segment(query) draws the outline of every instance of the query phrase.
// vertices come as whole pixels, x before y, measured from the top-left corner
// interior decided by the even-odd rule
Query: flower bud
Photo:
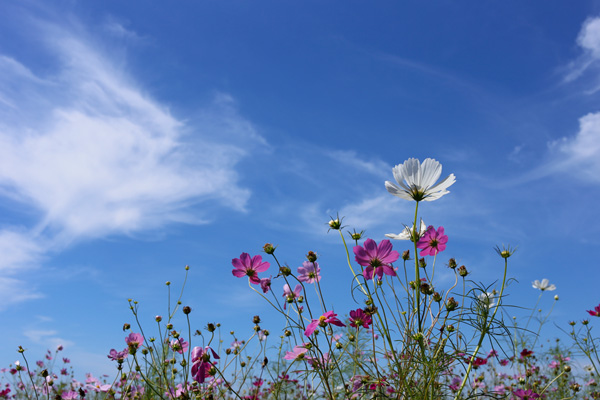
[[[190,267],[188,266],[190,265],[186,265],[185,268],[186,271],[188,271]]]
[[[458,304],[454,298],[455,297],[451,297],[447,300],[446,304],[446,308],[448,312],[455,310],[458,306]]]
[[[155,317],[155,321],[159,323],[160,322],[162,321],[162,316],[158,315]]]
[[[452,325],[448,325],[446,328],[446,330],[450,333],[454,332],[455,331],[455,327]]]
[[[340,230],[342,225],[341,224],[341,220],[340,222],[339,218],[335,219],[332,218],[328,223],[331,229],[338,230]]]
[[[466,277],[468,274],[468,272],[465,266],[463,265],[458,268],[458,274],[462,277]]]
[[[564,365],[563,370],[564,368],[564,371],[568,373],[569,372],[571,371],[571,367],[568,365]]]
[[[206,328],[208,332],[212,333],[213,332],[215,331],[215,324],[211,323],[208,323]]]
[[[317,260],[317,256],[315,252],[311,251],[309,251],[306,256],[306,257],[308,261],[313,263]]]
[[[170,281],[166,281],[165,283],[168,287],[169,285],[170,287],[171,283]]]
[[[261,322],[260,316],[256,315],[253,318],[253,323],[258,324]]]
[[[402,254],[402,258],[405,262],[406,261],[410,259],[410,252],[409,250],[405,250]]]
[[[288,337],[292,335],[292,332],[289,330],[285,330],[284,334],[287,338]]]
[[[182,310],[185,315],[186,315],[190,314],[192,310],[191,307],[187,306],[184,306]]]
[[[584,325],[588,325],[589,324],[589,320],[582,320],[582,324]]]
[[[442,300],[442,296],[437,292],[434,292],[433,295],[433,300],[436,302],[440,302]]]
[[[452,269],[455,269],[457,266],[456,260],[454,258],[450,258],[448,263],[448,267]]]
[[[352,239],[353,240],[357,241],[361,239],[364,233],[364,230],[360,232],[353,231],[355,232],[348,232],[350,236]]]
[[[424,258],[420,258],[418,264],[419,262],[419,267],[424,268],[427,266],[427,263],[425,259]]]
[[[270,254],[270,255],[274,254],[275,248],[271,243],[267,243],[263,246],[263,250],[266,254]]]
[[[173,328],[173,325],[170,323],[169,322],[166,326],[166,328],[170,330],[171,329]]]
[[[126,323],[123,325],[123,331],[129,330],[130,328],[130,324]]]
[[[290,275],[291,273],[291,269],[287,266],[282,266],[281,268],[280,266],[280,271],[281,275],[285,276],[286,277]]]
[[[338,349],[342,349],[343,347],[342,343],[338,342],[336,342],[335,347]]]
[[[555,301],[558,301],[559,300],[559,296],[557,295],[555,295],[554,298]]]

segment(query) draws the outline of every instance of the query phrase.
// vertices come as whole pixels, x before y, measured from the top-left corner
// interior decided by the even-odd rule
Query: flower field
[[[339,236],[340,249],[347,257],[346,275],[338,278],[353,283],[350,295],[357,307],[345,310],[331,308],[327,287],[336,283],[322,279],[318,252],[308,251],[300,267],[292,268],[279,261],[279,253],[287,250],[267,242],[259,255],[255,248],[232,259],[232,284],[245,284],[278,314],[281,329],[273,333],[261,327],[261,317],[249,315],[245,338],[231,333],[233,341],[228,345],[228,328],[212,321],[200,329],[190,322],[189,315],[201,305],[182,305],[181,295],[165,315],[156,315],[153,322],[139,318],[137,301],[128,301],[135,323],[123,325],[124,342],[107,351],[107,356],[114,364],[114,376],[95,376],[91,370],[84,381],[75,380],[75,372],[61,345],[39,358],[22,347],[15,349],[20,359],[2,369],[0,398],[16,399],[435,399],[600,399],[597,383],[600,360],[597,351],[598,340],[593,333],[594,317],[600,317],[600,305],[573,312],[591,317],[560,327],[565,334],[548,345],[542,345],[539,337],[553,310],[539,312],[538,303],[543,296],[553,296],[555,304],[560,299],[552,293],[557,287],[546,279],[532,281],[530,290],[539,291],[538,302],[532,307],[530,316],[523,321],[510,317],[507,292],[513,290],[511,261],[520,254],[514,246],[500,245],[496,248],[499,276],[495,282],[482,283],[471,280],[469,267],[444,256],[451,228],[424,224],[418,209],[422,202],[442,201],[456,180],[453,173],[442,179],[442,165],[434,159],[419,160],[412,158],[393,168],[394,182],[384,182],[388,193],[415,205],[411,224],[379,241],[366,237],[364,232],[344,225],[344,218],[338,215],[327,221],[330,233]],[[449,286],[439,283],[440,268],[452,273],[454,280]]]

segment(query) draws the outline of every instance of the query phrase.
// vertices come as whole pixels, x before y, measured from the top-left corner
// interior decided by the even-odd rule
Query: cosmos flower
[[[321,278],[320,273],[320,268],[317,262],[304,261],[302,266],[298,268],[298,275],[299,273],[298,279],[299,281],[311,284],[315,282],[315,281],[319,282]]]
[[[386,237],[397,240],[411,240],[414,236],[414,226],[408,227],[407,225],[402,232],[398,234],[385,234]],[[426,226],[423,220],[421,218],[420,222],[420,226],[417,232],[419,238],[425,234],[426,230]]]
[[[495,293],[493,292],[484,292],[480,294],[479,293],[478,298],[479,302],[485,307],[489,309],[490,309],[495,306]]]
[[[427,230],[419,240],[416,247],[423,250],[419,254],[422,256],[431,255],[429,256],[434,256],[438,253],[445,250],[448,240],[448,236],[444,234],[444,229],[441,225],[436,231],[433,226],[429,226]]]
[[[542,291],[552,291],[556,289],[556,286],[553,284],[549,284],[549,280],[547,279],[543,279],[542,281],[536,280],[532,282],[532,287],[536,289],[538,289]]]
[[[210,351],[215,359],[221,358],[210,347],[206,346],[204,349],[200,347],[195,347],[192,351],[192,375],[194,380],[199,383],[204,383],[205,379],[210,372],[210,370],[214,365],[210,362]]]
[[[115,361],[122,361],[127,357],[129,353],[128,348],[125,348],[123,351],[119,352],[114,349],[111,349],[108,356],[109,359]]]
[[[305,354],[308,350],[304,345],[300,346],[295,346],[292,352],[286,352],[286,354],[283,359],[292,360],[300,360],[304,358]]]
[[[125,340],[127,344],[129,349],[129,353],[134,354],[136,349],[140,347],[143,343],[144,342],[144,338],[141,334],[131,332]]]
[[[396,272],[392,267],[391,263],[395,262],[400,256],[397,251],[392,250],[392,243],[388,240],[382,240],[379,245],[372,239],[367,239],[364,243],[364,247],[360,246],[354,246],[353,250],[355,255],[355,260],[362,266],[366,267],[363,272],[365,279],[372,279],[376,274],[381,280],[384,273],[391,276],[396,276]]]
[[[410,158],[402,164],[396,165],[393,169],[393,174],[398,185],[388,181],[385,182],[386,189],[392,194],[403,199],[418,201],[432,201],[437,199],[450,192],[446,189],[451,186],[455,181],[455,177],[452,173],[442,181],[436,184],[442,172],[442,165],[434,159],[426,158],[422,165],[418,159]]]
[[[595,307],[593,311],[591,310],[587,310],[587,311],[591,316],[595,316],[600,317],[600,305],[599,305]]]
[[[350,316],[349,320],[351,325],[357,328],[361,326],[365,328],[369,328],[370,324],[372,323],[372,319],[370,315],[366,314],[361,308],[356,310],[352,310],[349,314]]]
[[[295,298],[299,296],[300,295],[302,290],[302,286],[299,284],[297,284],[293,292],[288,284],[284,284],[283,289],[284,290],[283,297],[287,298],[284,304],[284,309],[286,309],[286,304],[289,303],[293,303]]]
[[[261,279],[257,276],[258,272],[264,272],[269,268],[270,264],[267,262],[263,262],[261,255],[256,255],[252,259],[248,253],[242,253],[239,259],[237,258],[232,259],[232,265],[236,268],[232,270],[232,274],[237,277],[248,276],[251,283],[256,284],[260,284]]]
[[[347,326],[338,319],[336,314],[332,311],[328,311],[321,316],[317,319],[313,319],[311,323],[307,327],[305,331],[305,336],[310,337],[319,326],[324,328],[328,324],[339,326]]]

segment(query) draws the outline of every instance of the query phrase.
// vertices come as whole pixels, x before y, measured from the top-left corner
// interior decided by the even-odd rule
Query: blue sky
[[[502,263],[492,248],[504,242],[519,247],[510,264],[510,274],[520,282],[509,289],[509,303],[532,308],[538,295],[530,281],[547,278],[559,287],[539,303],[548,310],[553,293],[560,296],[552,321],[563,327],[600,302],[597,292],[600,174],[600,8],[592,2],[535,1],[456,2],[260,1],[165,2],[73,1],[7,1],[0,4],[0,311],[5,328],[0,334],[2,366],[17,360],[16,346],[28,347],[31,359],[62,343],[78,369],[100,373],[112,370],[105,354],[124,345],[121,324],[133,321],[126,300],[137,299],[148,327],[156,314],[166,314],[166,280],[179,287],[187,264],[191,267],[184,303],[192,306],[194,329],[216,321],[226,330],[250,331],[252,314],[263,314],[264,326],[276,332],[283,324],[242,281],[231,276],[231,259],[245,252],[257,255],[266,242],[276,243],[279,260],[297,268],[309,249],[318,252],[328,304],[344,315],[354,305],[348,295],[351,282],[339,236],[327,232],[327,219],[339,212],[345,223],[378,241],[412,221],[413,204],[387,194],[383,181],[392,179],[392,167],[411,157],[436,159],[443,164],[443,177],[452,172],[458,177],[448,196],[420,207],[426,224],[443,225],[451,240],[441,260],[454,256],[472,272],[471,279],[491,283],[500,278]],[[394,242],[397,250],[408,248],[406,243]]]

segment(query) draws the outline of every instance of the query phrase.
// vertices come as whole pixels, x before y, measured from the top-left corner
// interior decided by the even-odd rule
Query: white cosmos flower
[[[414,231],[412,226],[410,227],[406,226],[402,232],[398,234],[385,234],[385,236],[391,238],[391,239],[402,240],[410,240],[413,236],[413,231]],[[423,236],[425,234],[427,227],[421,218],[420,223],[420,227],[418,231],[419,238]]]
[[[532,287],[536,289],[538,289],[542,291],[552,291],[556,289],[556,286],[553,284],[549,284],[549,280],[548,279],[544,279],[540,282],[539,280],[534,280],[536,281],[532,282]]]
[[[483,292],[477,296],[481,304],[489,309],[490,309],[495,306],[495,291],[491,292]]]
[[[418,159],[411,158],[393,168],[393,174],[398,185],[388,181],[385,182],[386,189],[392,194],[396,196],[407,200],[424,201],[432,201],[437,199],[450,192],[446,189],[451,186],[455,181],[455,175],[451,174],[443,180],[436,184],[442,172],[442,167],[440,163],[434,159],[428,158],[424,160],[422,165]]]

